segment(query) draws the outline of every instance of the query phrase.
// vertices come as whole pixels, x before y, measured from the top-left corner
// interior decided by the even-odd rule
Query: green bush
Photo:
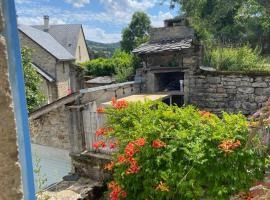
[[[87,75],[94,76],[94,77],[101,76],[113,76],[115,75],[117,82],[123,82],[127,80],[132,76],[134,72],[135,64],[133,56],[131,54],[119,51],[116,51],[113,56],[112,58],[100,58],[91,60],[81,64],[84,68],[86,72]]]
[[[219,70],[238,71],[269,71],[270,69],[270,68],[266,67],[264,59],[260,56],[260,52],[259,48],[253,49],[247,46],[246,46],[236,48],[230,47],[223,48],[219,47],[216,47],[208,51],[206,51],[205,60],[204,58],[205,64],[206,64]]]
[[[96,58],[98,59],[94,59],[81,64],[85,69],[87,75],[98,76],[110,76],[114,74],[115,72],[115,68],[114,64],[111,59],[101,58]]]
[[[237,114],[230,115],[224,112],[222,118],[207,112],[201,112],[190,106],[184,108],[180,108],[176,106],[168,106],[162,103],[130,103],[127,107],[127,102],[119,101],[113,107],[105,110],[107,117],[107,130],[109,126],[111,131],[106,133],[106,137],[110,137],[115,138],[118,150],[114,155],[114,161],[104,167],[109,170],[113,170],[113,181],[109,183],[110,193],[111,199],[125,199],[136,200],[155,199],[163,200],[167,199],[188,200],[207,199],[218,200],[229,199],[230,196],[243,190],[247,190],[252,184],[254,180],[262,178],[265,169],[264,148],[262,148],[257,137],[250,140],[246,118],[242,114]],[[95,147],[104,146],[104,142],[99,142]]]

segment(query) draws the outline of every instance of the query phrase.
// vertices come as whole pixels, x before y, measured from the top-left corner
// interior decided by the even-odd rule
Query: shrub
[[[134,59],[132,55],[124,52],[118,51],[116,51],[112,58],[100,58],[91,60],[81,64],[85,69],[86,70],[86,74],[89,75],[96,77],[97,76],[111,76],[115,75],[117,82],[123,82],[129,79],[132,75],[134,71],[134,63],[135,65]]]
[[[259,144],[257,136],[249,142],[249,130],[246,119],[242,114],[236,114],[230,115],[224,112],[222,119],[208,112],[201,112],[191,106],[181,108],[174,106],[168,106],[162,103],[127,103],[122,101],[118,102],[114,100],[113,107],[105,110],[107,114],[107,130],[109,126],[110,131],[103,132],[106,137],[112,137],[116,139],[116,142],[109,145],[113,148],[117,145],[117,151],[114,155],[114,161],[104,167],[108,170],[113,170],[113,181],[109,183],[110,194],[111,199],[135,199],[139,200],[152,199],[165,199],[194,200],[203,198],[216,200],[229,199],[229,196],[238,192],[249,188],[255,179],[262,178],[265,167],[264,150]],[[105,144],[98,146],[103,148]]]
[[[111,59],[101,58],[96,58],[98,59],[94,59],[81,64],[85,69],[87,74],[89,75],[96,76],[110,76],[114,74],[115,72],[115,68],[114,64]]]
[[[204,60],[206,64],[219,70],[238,71],[263,71],[268,70],[269,72],[269,69],[265,68],[264,65],[264,59],[260,56],[260,52],[259,48],[253,49],[247,46],[246,46],[236,48],[230,47],[223,48],[219,47],[216,47],[208,51],[206,51],[205,60]]]

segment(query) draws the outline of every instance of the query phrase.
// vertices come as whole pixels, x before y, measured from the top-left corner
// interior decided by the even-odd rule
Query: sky
[[[127,26],[131,19],[132,15],[135,11],[144,11],[149,15],[153,27],[159,27],[163,26],[163,20],[177,16],[179,12],[179,8],[171,9],[169,7],[168,1],[164,3],[159,2],[163,0],[15,0],[19,24],[32,25],[43,24],[43,15],[49,15],[50,19],[50,24],[82,24],[86,38],[93,41],[107,43],[117,42],[121,40],[121,32],[123,28]]]

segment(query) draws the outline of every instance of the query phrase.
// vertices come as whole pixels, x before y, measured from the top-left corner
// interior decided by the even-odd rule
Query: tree
[[[171,0],[171,5],[179,4],[181,7],[181,11],[189,18],[191,23],[195,29],[204,40],[211,39],[216,39],[220,41],[227,41],[236,43],[240,42],[247,43],[247,42],[254,43],[259,43],[269,36],[270,30],[270,3],[266,0],[197,0]]]
[[[132,17],[130,24],[125,28],[123,29],[122,34],[121,49],[126,52],[130,52],[136,47],[142,43],[147,41],[148,40],[148,36],[151,23],[151,22],[147,14],[143,12],[135,12]]]
[[[44,102],[46,98],[45,97],[40,90],[39,86],[42,82],[42,80],[40,76],[36,71],[31,65],[31,51],[29,48],[23,47],[21,50],[22,58],[22,62],[24,74],[25,87],[26,95],[27,105],[29,112],[32,111],[42,105]]]

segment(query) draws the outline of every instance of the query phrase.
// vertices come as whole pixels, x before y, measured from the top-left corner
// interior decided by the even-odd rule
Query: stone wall
[[[66,149],[69,150],[70,148],[69,132],[68,127],[69,121],[68,111],[64,108],[66,107],[62,106],[47,113],[35,119],[30,119],[31,139],[32,142],[36,144],[44,145],[62,149]]]
[[[8,71],[7,54],[6,39],[0,34],[0,76],[1,76],[0,83],[0,134],[1,138],[0,143],[0,181],[0,200],[16,200],[23,199],[22,188],[21,176],[20,165],[18,161],[18,157],[17,138],[16,128],[14,116],[14,110],[12,104],[12,98]],[[0,1],[0,33],[4,31],[4,20],[2,16],[2,6]]]
[[[189,103],[197,106],[202,109],[208,110],[215,113],[220,113],[222,110],[233,113],[241,112],[246,115],[256,112],[268,99],[270,95],[270,74],[259,74],[249,73],[243,74],[239,73],[211,72],[195,74],[189,76]]]

